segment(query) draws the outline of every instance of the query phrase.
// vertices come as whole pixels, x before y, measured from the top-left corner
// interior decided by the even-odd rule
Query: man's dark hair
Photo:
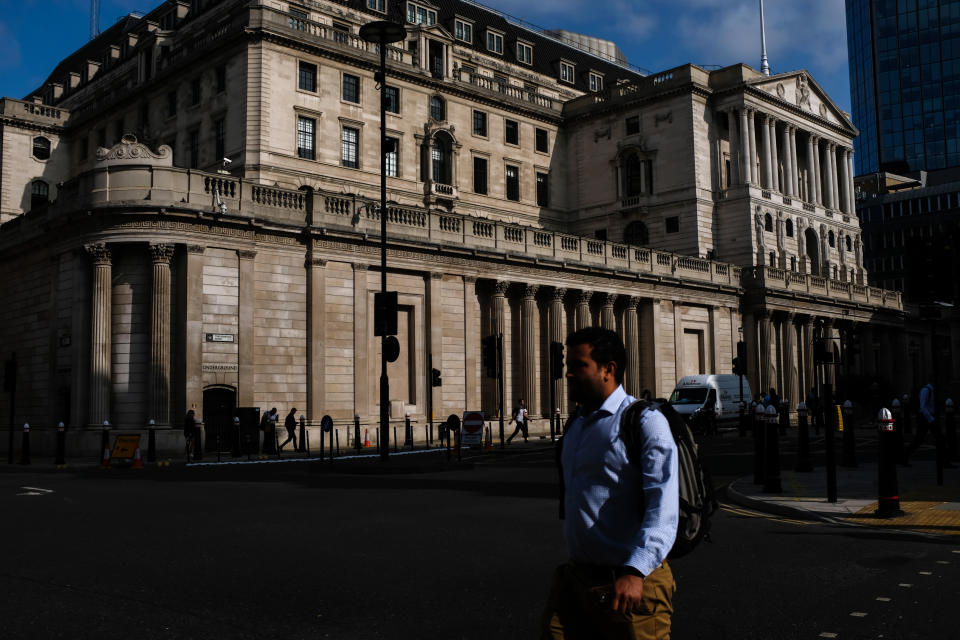
[[[568,348],[584,344],[592,345],[591,357],[599,366],[613,361],[616,365],[615,374],[615,379],[618,384],[622,383],[626,362],[626,353],[624,345],[620,337],[612,330],[593,326],[580,329],[569,335],[566,341]]]

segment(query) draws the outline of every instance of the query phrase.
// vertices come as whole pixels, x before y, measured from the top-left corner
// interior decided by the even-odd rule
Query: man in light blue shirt
[[[557,568],[543,620],[542,638],[618,638],[669,639],[675,583],[666,558],[675,540],[679,515],[677,449],[666,418],[659,411],[647,410],[641,415],[643,454],[639,468],[628,461],[626,447],[619,435],[621,414],[634,400],[621,386],[626,360],[624,345],[615,332],[590,326],[568,337],[567,376],[571,400],[581,405],[562,440],[561,461],[563,488],[564,532],[571,561]]]

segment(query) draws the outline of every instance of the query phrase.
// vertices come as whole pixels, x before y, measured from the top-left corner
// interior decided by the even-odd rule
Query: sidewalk
[[[778,494],[764,493],[761,485],[754,485],[752,476],[739,478],[727,487],[726,495],[731,502],[760,511],[799,519],[884,528],[941,536],[960,536],[960,468],[943,469],[943,486],[937,486],[934,460],[914,459],[910,467],[896,466],[900,496],[900,507],[904,515],[892,518],[880,518],[875,515],[878,497],[878,471],[876,462],[861,463],[855,468],[837,467],[837,503],[827,502],[826,469],[821,466],[811,472],[781,471],[782,492]]]

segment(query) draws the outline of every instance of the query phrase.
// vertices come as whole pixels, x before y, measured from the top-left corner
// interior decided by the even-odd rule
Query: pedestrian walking
[[[676,538],[679,515],[678,453],[667,419],[656,409],[646,409],[641,415],[641,427],[644,434],[642,468],[631,465],[619,435],[622,412],[635,400],[621,387],[627,354],[620,338],[611,330],[587,326],[567,338],[567,379],[571,400],[582,404],[559,442],[562,477],[564,531],[570,560],[556,569],[541,626],[541,639],[588,638],[612,638],[669,639],[675,582],[666,558]]]
[[[514,437],[521,433],[525,442],[528,440],[528,413],[526,408],[524,399],[519,399],[519,405],[515,410],[511,422],[517,425],[512,435],[507,438],[507,443],[510,443]]]
[[[295,433],[297,422],[295,416],[297,409],[293,407],[285,419],[285,427],[288,435],[287,439],[278,447],[281,451],[286,444],[292,441],[294,450],[297,451],[297,445]]]
[[[198,437],[198,430],[195,417],[195,411],[191,408],[187,413],[184,419],[183,428],[185,440],[185,453],[188,463],[191,458],[191,453]]]
[[[915,435],[904,455],[907,464],[909,464],[909,457],[924,443],[928,431],[932,431],[935,438],[935,443],[939,443],[940,437],[940,431],[936,416],[934,388],[932,383],[928,383],[919,391],[917,430]]]

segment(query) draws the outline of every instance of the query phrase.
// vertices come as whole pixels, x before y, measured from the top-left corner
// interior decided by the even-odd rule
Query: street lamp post
[[[403,40],[406,35],[405,27],[390,21],[375,21],[364,25],[359,29],[359,35],[364,41],[378,45],[379,53],[379,70],[375,75],[375,80],[380,84],[380,163],[381,183],[380,214],[381,230],[380,234],[381,254],[381,293],[385,298],[387,290],[386,252],[387,218],[386,201],[386,125],[385,121],[386,103],[386,87],[385,83],[386,63],[386,45]],[[380,416],[380,434],[379,439],[381,460],[386,461],[390,452],[385,444],[389,442],[389,383],[387,371],[387,332],[383,330],[381,337]]]

